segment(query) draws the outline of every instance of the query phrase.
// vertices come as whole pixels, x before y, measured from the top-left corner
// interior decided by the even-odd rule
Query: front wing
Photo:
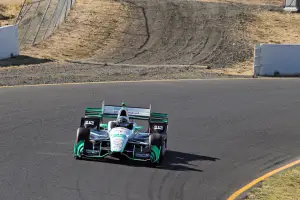
[[[104,158],[110,156],[114,157],[118,157],[123,156],[131,160],[140,161],[149,161],[152,163],[158,163],[161,153],[161,147],[157,146],[153,146],[149,147],[147,143],[139,141],[129,140],[126,145],[123,152],[110,152],[110,139],[104,140],[80,141],[74,144],[74,157],[79,158],[84,158],[99,159]]]

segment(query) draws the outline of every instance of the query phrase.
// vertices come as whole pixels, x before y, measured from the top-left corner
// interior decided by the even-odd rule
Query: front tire
[[[151,160],[150,162],[151,166],[157,166],[162,164],[164,157],[163,151],[162,151],[165,144],[161,135],[159,134],[154,133],[149,136],[149,144],[151,151],[150,155],[151,154],[150,158]]]
[[[82,140],[84,141],[88,141],[90,137],[90,130],[86,128],[78,128],[77,130],[76,139],[76,143],[77,143]]]
[[[83,158],[81,156],[82,151],[84,147],[84,143],[88,141],[89,141],[90,135],[90,130],[86,128],[78,128],[77,131],[75,143],[74,150],[74,157],[75,159],[79,159]]]

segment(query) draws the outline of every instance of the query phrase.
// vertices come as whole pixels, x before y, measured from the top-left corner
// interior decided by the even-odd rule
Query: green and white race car
[[[165,155],[167,148],[168,114],[152,112],[151,107],[147,108],[127,107],[123,102],[121,106],[109,105],[105,105],[103,100],[101,108],[85,108],[85,116],[81,118],[80,128],[77,129],[76,140],[74,146],[74,156],[76,159],[91,158],[96,158],[100,159],[109,156],[115,157],[120,159],[124,158],[139,161],[145,161],[153,165],[160,165]],[[147,121],[148,127],[140,126],[132,120],[140,120]],[[114,120],[103,123],[104,118],[109,118]]]

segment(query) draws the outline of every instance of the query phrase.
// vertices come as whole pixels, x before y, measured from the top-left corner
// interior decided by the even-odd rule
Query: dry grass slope
[[[14,20],[17,16],[21,7],[22,0],[1,0],[0,3],[0,27],[2,26],[11,25],[14,21]]]
[[[254,48],[254,45],[258,43],[283,44],[300,44],[300,35],[299,37],[300,29],[299,30],[300,22],[300,15],[293,13],[278,11],[266,10],[262,10],[259,12],[253,13],[251,20],[248,20],[246,24],[246,28],[244,32],[244,36],[250,43]],[[213,70],[220,73],[235,75],[238,74],[252,75],[253,56],[249,58],[249,59],[243,62],[237,63],[228,68],[220,70]],[[274,0],[270,1],[266,0],[230,0],[232,1],[225,1],[228,3],[236,2],[245,4],[266,5],[274,5],[278,7],[282,5],[282,0]],[[204,0],[207,1],[214,1],[212,0]]]
[[[300,200],[300,166],[296,166],[296,167],[290,169],[282,172],[270,178],[263,182],[261,187],[254,188],[247,196],[245,200],[294,200]]]

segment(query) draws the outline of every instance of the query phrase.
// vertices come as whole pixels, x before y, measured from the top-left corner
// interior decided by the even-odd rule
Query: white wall
[[[19,54],[18,33],[18,27],[15,25],[11,26],[6,26],[0,27],[0,59],[10,58],[12,53],[13,57],[14,56],[20,55]]]
[[[283,5],[284,9],[282,10],[287,11],[295,12],[298,11],[298,6],[296,5],[298,5],[300,0],[285,0]]]
[[[259,44],[255,46],[254,55],[254,62],[253,71],[254,75],[259,76],[274,76],[274,72],[279,72],[281,76],[291,76],[300,75],[300,44]]]
[[[297,0],[285,0],[284,3],[284,7],[296,7]]]

